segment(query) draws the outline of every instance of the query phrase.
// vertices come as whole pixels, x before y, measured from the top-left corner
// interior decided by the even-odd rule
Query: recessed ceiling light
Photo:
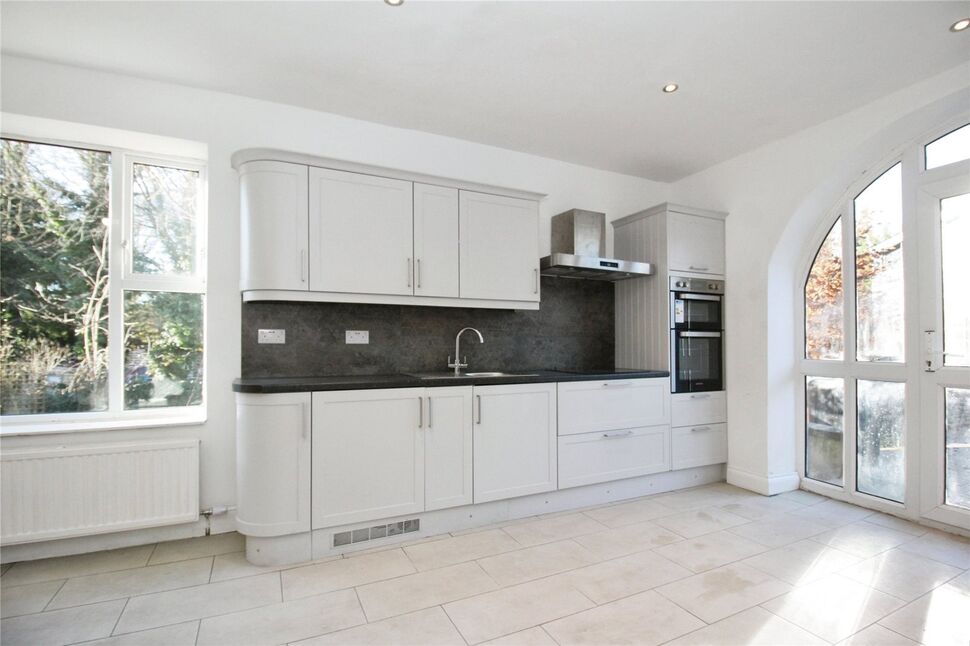
[[[391,6],[398,6],[402,5],[404,0],[384,0],[385,3]]]
[[[676,92],[679,88],[679,84],[671,83],[663,86],[662,91],[665,93],[671,93]]]
[[[970,25],[970,18],[964,18],[952,24],[949,28],[951,32],[959,32],[967,29]]]

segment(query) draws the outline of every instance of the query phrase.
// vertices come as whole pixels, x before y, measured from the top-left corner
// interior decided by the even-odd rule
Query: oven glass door
[[[673,386],[676,393],[689,392],[718,391],[723,389],[722,354],[722,336],[720,332],[671,331],[672,360],[674,380]]]
[[[672,296],[672,306],[671,319],[674,329],[681,330],[716,331],[722,330],[721,296],[714,295],[674,292]]]

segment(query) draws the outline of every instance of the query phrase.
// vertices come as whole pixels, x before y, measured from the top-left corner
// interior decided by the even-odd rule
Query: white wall
[[[847,187],[897,149],[967,112],[969,67],[960,66],[837,118],[762,147],[677,182],[671,186],[671,201],[730,212],[726,227],[727,289],[725,322],[729,428],[729,481],[767,493],[796,487],[796,450],[795,359],[796,306],[809,257],[817,248],[821,233],[818,229]]]
[[[209,161],[208,370],[208,421],[201,426],[29,437],[3,437],[2,448],[156,437],[199,437],[202,441],[201,506],[231,505],[235,499],[234,452],[234,403],[230,385],[240,370],[240,311],[238,255],[238,180],[228,161],[233,151],[251,147],[271,147],[548,194],[540,206],[542,253],[548,252],[550,216],[573,207],[605,211],[611,220],[666,200],[668,185],[441,136],[394,128],[329,114],[230,95],[14,57],[2,57],[2,111],[193,140],[208,145]],[[58,545],[20,546],[3,550],[5,562],[55,552],[66,553],[201,531],[196,527],[63,542]]]

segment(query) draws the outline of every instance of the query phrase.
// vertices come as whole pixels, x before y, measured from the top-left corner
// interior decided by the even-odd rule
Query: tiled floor
[[[970,643],[970,541],[804,492],[765,498],[721,484],[574,512],[562,513],[279,570],[252,566],[244,559],[242,537],[233,534],[15,564],[0,576],[0,639],[4,646],[63,644],[302,644],[652,644],[873,645]]]

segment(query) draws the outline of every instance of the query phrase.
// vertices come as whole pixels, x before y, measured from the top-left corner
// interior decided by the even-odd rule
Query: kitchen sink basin
[[[469,372],[456,375],[452,372],[442,373],[421,373],[412,375],[426,380],[449,379],[479,378],[498,377],[529,377],[538,376],[538,373],[513,373],[507,372],[494,371],[490,372]]]

